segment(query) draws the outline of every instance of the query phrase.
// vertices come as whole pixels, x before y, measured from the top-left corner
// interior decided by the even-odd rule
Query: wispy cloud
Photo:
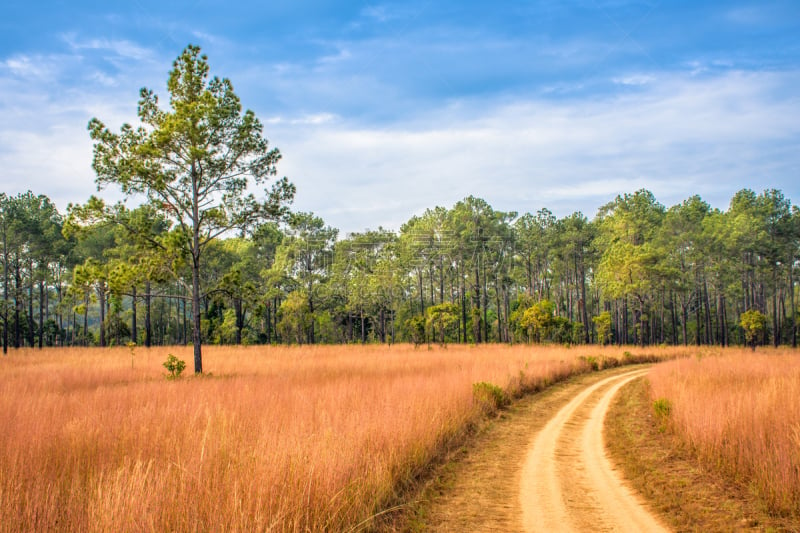
[[[650,75],[644,74],[634,74],[630,75],[616,78],[613,79],[614,83],[622,85],[633,86],[639,86],[646,85],[655,81],[656,79],[655,77]]]
[[[39,83],[54,79],[60,70],[63,64],[63,58],[59,57],[40,55],[17,54],[0,62],[0,72],[4,71],[13,77]]]
[[[116,56],[137,61],[153,60],[154,56],[153,51],[128,40],[121,39],[117,40],[92,38],[90,39],[80,39],[74,34],[68,33],[61,36],[66,44],[74,51],[81,51],[86,50],[104,52],[110,53]]]
[[[219,35],[208,32],[197,30],[191,30],[190,33],[193,37],[197,39],[204,45],[215,45],[213,46],[229,45],[230,41],[226,38]]]
[[[337,116],[331,113],[318,113],[289,118],[278,116],[270,117],[264,120],[264,123],[271,125],[287,124],[295,126],[298,125],[320,125],[328,123],[337,119]]]
[[[397,16],[391,11],[389,6],[385,5],[371,5],[364,8],[361,12],[362,17],[374,20],[381,23],[389,21]]]
[[[349,231],[376,225],[376,213],[347,209],[351,206],[385,205],[377,224],[396,228],[411,215],[435,204],[448,205],[470,194],[481,195],[500,208],[524,211],[547,206],[565,214],[578,209],[593,217],[595,209],[618,194],[647,186],[665,203],[676,202],[698,192],[711,201],[727,201],[732,193],[768,172],[789,197],[800,197],[800,191],[787,170],[800,164],[800,155],[789,155],[786,149],[800,142],[800,126],[793,117],[800,115],[800,102],[790,88],[800,81],[799,72],[760,74],[733,73],[703,80],[664,74],[645,91],[584,101],[559,102],[536,100],[466,106],[463,113],[442,112],[412,126],[400,124],[374,129],[339,123],[303,128],[273,127],[272,137],[285,155],[281,170],[298,183],[300,207],[320,213],[328,222]]]

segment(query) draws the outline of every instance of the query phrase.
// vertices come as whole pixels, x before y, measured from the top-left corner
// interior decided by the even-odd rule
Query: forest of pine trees
[[[666,209],[647,189],[617,197],[602,207],[592,221],[579,212],[559,219],[545,208],[533,213],[500,212],[480,198],[468,197],[449,208],[437,207],[407,221],[397,232],[381,229],[343,236],[312,213],[294,213],[237,235],[227,234],[207,244],[202,261],[201,335],[204,343],[237,344],[272,343],[434,342],[439,343],[528,342],[650,344],[745,344],[739,316],[754,309],[766,316],[766,329],[758,342],[796,346],[798,305],[796,282],[800,244],[800,211],[778,190],[736,192],[726,211],[713,209],[697,195]],[[61,214],[47,197],[29,192],[15,196],[0,194],[0,237],[2,241],[2,339],[4,351],[15,347],[184,344],[192,342],[192,276],[186,252],[170,243],[180,238],[180,228],[146,205],[130,210],[121,205],[109,207],[96,197]]]

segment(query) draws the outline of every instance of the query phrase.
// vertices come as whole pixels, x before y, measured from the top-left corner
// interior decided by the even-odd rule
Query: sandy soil
[[[586,531],[642,531],[655,532],[668,530],[642,505],[641,500],[628,489],[618,473],[613,469],[605,453],[602,431],[604,418],[613,397],[624,384],[646,373],[646,370],[633,370],[601,380],[583,389],[561,408],[531,440],[522,469],[519,487],[519,499],[524,530],[529,532]]]

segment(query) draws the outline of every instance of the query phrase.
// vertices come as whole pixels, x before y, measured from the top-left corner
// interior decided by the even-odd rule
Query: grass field
[[[127,348],[97,349],[20,350],[0,360],[0,531],[33,530],[110,531],[133,530],[179,531],[346,530],[370,524],[370,517],[403,500],[402,492],[448,444],[458,440],[468,426],[487,410],[473,398],[473,383],[486,381],[502,386],[512,395],[538,388],[621,355],[620,348],[535,348],[524,346],[454,346],[430,349],[398,345],[354,347],[206,347],[203,356],[208,375],[167,381],[162,363],[170,352],[191,363],[191,347],[136,349],[134,357]],[[593,355],[593,360],[578,359],[582,355]]]
[[[655,367],[650,374],[652,400],[668,400],[659,404],[669,412],[667,424],[707,466],[744,485],[761,500],[769,513],[800,520],[800,358],[797,351],[765,349],[754,354],[747,350],[727,350],[724,356],[700,357],[672,361]]]

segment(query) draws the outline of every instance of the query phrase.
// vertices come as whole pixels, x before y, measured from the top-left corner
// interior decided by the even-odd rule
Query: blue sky
[[[484,197],[495,209],[533,212],[546,206],[562,217],[578,209],[590,217],[617,194],[648,187],[668,207],[695,193],[722,209],[738,189],[779,188],[795,203],[800,197],[800,2],[668,2],[611,0],[470,2],[466,1],[343,2],[295,1],[225,3],[199,0],[194,2],[25,2],[6,0],[0,10],[0,190],[14,194],[28,189],[49,195],[61,209],[96,192],[86,123],[94,116],[116,129],[124,122],[135,122],[139,87],[147,86],[163,96],[171,63],[188,43],[199,44],[208,56],[213,74],[230,78],[243,103],[264,122],[266,136],[284,155],[278,170],[298,186],[295,208],[316,213],[345,233],[381,226],[396,229],[411,216],[436,205],[449,206],[468,195]],[[103,197],[118,199],[116,191],[106,190]]]

